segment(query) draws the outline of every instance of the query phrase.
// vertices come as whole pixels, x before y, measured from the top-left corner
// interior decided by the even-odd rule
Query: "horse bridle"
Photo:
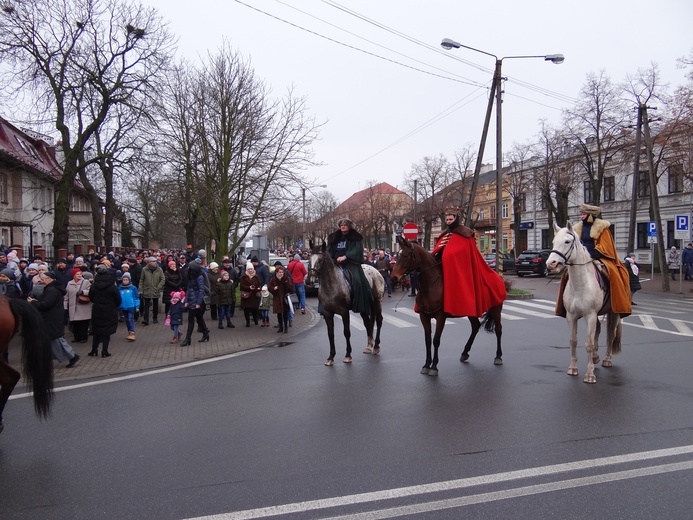
[[[568,231],[568,233],[573,237],[573,241],[565,254],[560,251],[553,249],[552,248],[551,253],[554,253],[560,257],[564,260],[564,265],[585,265],[588,263],[592,262],[592,258],[587,262],[580,264],[573,263],[569,262],[569,258],[572,256],[572,252],[575,250],[578,239],[575,233],[571,230]]]

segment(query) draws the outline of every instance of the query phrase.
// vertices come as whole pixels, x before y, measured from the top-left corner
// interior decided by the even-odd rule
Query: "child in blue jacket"
[[[131,276],[129,272],[125,272],[122,276],[121,282],[118,288],[121,298],[121,303],[119,307],[125,320],[128,332],[127,340],[132,342],[136,340],[135,331],[135,324],[134,319],[135,313],[139,311],[140,300],[138,288],[131,283]]]
[[[166,319],[170,326],[173,332],[173,340],[169,343],[174,344],[179,343],[179,339],[181,334],[179,328],[183,322],[184,302],[185,294],[184,290],[179,292],[172,292],[169,311]]]

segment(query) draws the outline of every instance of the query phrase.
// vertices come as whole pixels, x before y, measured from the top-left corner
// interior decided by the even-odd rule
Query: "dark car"
[[[503,272],[515,271],[515,261],[514,257],[507,253],[501,253],[502,260],[502,264]],[[496,253],[491,253],[489,254],[484,254],[484,259],[491,268],[495,270],[496,266]]]
[[[546,267],[546,261],[552,251],[548,249],[537,251],[523,251],[518,257],[515,266],[518,277],[522,277],[527,274],[536,274],[540,276],[546,276],[549,274]]]

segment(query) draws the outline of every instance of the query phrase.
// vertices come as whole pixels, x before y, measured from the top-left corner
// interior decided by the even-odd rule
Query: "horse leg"
[[[380,336],[382,325],[383,320],[382,311],[382,306],[380,302],[377,302],[377,306],[375,311],[373,317],[375,321],[376,328],[376,332],[373,349],[373,354],[377,356],[380,352]]]
[[[620,352],[621,344],[621,320],[620,315],[613,313],[609,313],[607,320],[607,348],[606,355],[602,363],[602,367],[612,367],[612,356]]]
[[[352,348],[350,340],[351,335],[350,328],[350,313],[347,309],[342,316],[343,323],[344,327],[344,335],[346,342],[346,351],[345,356],[343,360],[344,363],[351,363],[352,361],[351,352],[352,354]]]
[[[436,317],[436,328],[435,333],[433,339],[433,357],[430,369],[427,375],[434,376],[438,376],[438,371],[437,366],[439,359],[438,353],[441,339],[446,319],[444,315],[440,315]]]
[[[566,318],[568,323],[569,329],[569,339],[571,354],[571,362],[567,371],[567,374],[573,376],[578,376],[577,359],[577,318],[575,318],[568,312]]]
[[[601,331],[601,322],[598,315],[596,321],[595,334],[594,334],[592,354],[592,360],[593,364],[597,365],[600,361],[600,356],[598,351],[599,349],[599,338]]]
[[[375,317],[372,308],[370,313],[360,313],[366,330],[368,342],[366,346],[363,351],[364,354],[374,354],[374,346],[375,342],[373,336],[373,331],[375,323]]]
[[[4,408],[13,390],[21,377],[19,372],[6,363],[2,357],[0,352],[0,434],[4,428],[2,418]]]
[[[469,353],[476,336],[480,328],[480,320],[476,317],[468,317],[472,330],[470,335],[464,348],[460,358],[460,362],[466,362],[469,358]]]
[[[493,319],[493,324],[497,341],[497,345],[496,356],[494,360],[494,365],[503,365],[502,356],[502,349],[501,345],[502,341],[502,325],[501,321],[502,311],[502,303],[499,307],[492,309],[493,312],[490,318]]]
[[[594,364],[593,360],[596,353],[595,351],[594,340],[598,323],[598,317],[595,312],[584,317],[587,324],[587,328],[586,347],[588,359],[587,371],[583,379],[583,382],[591,384],[596,383],[596,377],[594,373]]]
[[[421,370],[420,374],[428,375],[429,373],[432,362],[431,343],[431,319],[423,314],[420,314],[420,320],[424,329],[426,357],[425,363]]]
[[[328,359],[324,362],[325,366],[333,366],[336,353],[334,333],[334,315],[327,312],[323,309],[323,317],[327,327],[328,338],[330,346],[330,351]]]

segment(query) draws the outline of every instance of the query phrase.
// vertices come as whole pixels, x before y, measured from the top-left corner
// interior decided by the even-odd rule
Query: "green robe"
[[[373,298],[369,283],[361,266],[363,262],[363,238],[359,233],[351,228],[346,235],[342,234],[341,230],[337,230],[328,237],[328,250],[331,257],[336,263],[337,253],[340,242],[346,240],[346,248],[343,255],[348,258],[340,266],[351,274],[352,291],[353,295],[351,306],[351,310],[359,313],[363,312],[370,313],[371,305]]]

